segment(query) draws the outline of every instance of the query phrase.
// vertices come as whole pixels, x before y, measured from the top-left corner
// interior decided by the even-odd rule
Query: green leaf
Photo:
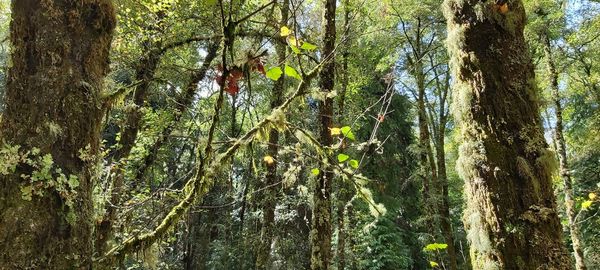
[[[341,128],[341,133],[342,131],[343,136],[351,140],[355,140],[355,136],[351,130],[351,127],[347,126],[345,126]]]
[[[342,163],[349,159],[349,156],[345,154],[338,154],[337,158],[340,163]]]
[[[446,249],[448,245],[444,243],[435,243],[431,244],[428,244],[424,249],[424,251],[433,251]]]
[[[438,263],[433,261],[429,261],[430,265],[430,266],[434,268],[439,266],[439,264]]]
[[[311,170],[311,173],[316,176],[318,176],[320,174],[320,170],[317,168],[315,168]]]
[[[349,161],[349,164],[352,168],[357,169],[358,169],[359,165],[359,161],[354,159],[353,159]]]
[[[312,51],[316,50],[317,46],[313,44],[307,42],[303,42],[302,46],[300,48],[307,51]]]
[[[279,79],[283,73],[280,67],[274,67],[270,69],[266,72],[266,77],[274,81],[280,80]]]
[[[303,80],[302,79],[298,72],[292,67],[288,65],[285,65],[285,75],[295,78],[299,80]]]
[[[290,44],[290,47],[295,54],[300,54],[301,52],[301,51],[297,46],[293,45]]]

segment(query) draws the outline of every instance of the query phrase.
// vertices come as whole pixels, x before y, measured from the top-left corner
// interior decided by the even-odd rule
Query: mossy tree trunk
[[[332,231],[331,208],[331,197],[332,183],[334,175],[331,169],[324,167],[317,177],[313,193],[313,203],[310,238],[311,256],[311,269],[329,269],[331,257],[331,241]],[[319,86],[321,91],[327,94],[333,91],[335,80],[335,60],[334,53],[336,37],[336,27],[335,23],[336,11],[336,0],[324,0],[323,4],[325,9],[324,20],[324,24],[323,45],[321,54],[322,58],[325,62],[319,74]],[[325,100],[320,102],[319,107],[320,134],[319,141],[323,146],[331,146],[333,139],[330,130],[332,128],[333,108],[333,98],[327,96]]]
[[[268,155],[273,158],[273,162],[266,164],[267,168],[266,179],[265,183],[266,187],[262,206],[263,214],[261,227],[260,240],[256,263],[256,269],[268,269],[270,264],[271,245],[272,245],[275,226],[275,209],[277,201],[277,189],[272,185],[276,185],[279,180],[277,172],[279,144],[280,133],[274,128],[270,130],[269,136]],[[283,103],[283,99],[285,87],[285,75],[274,83],[271,100],[271,109],[275,109]],[[281,14],[280,27],[288,25],[289,4],[289,0],[282,0],[280,7]],[[286,60],[286,50],[287,46],[283,43],[277,43],[275,47],[278,59],[278,63],[284,64]],[[285,67],[281,66],[282,71]]]
[[[470,243],[473,269],[571,269],[570,257],[562,242],[561,229],[551,179],[552,170],[555,163],[553,153],[547,149],[540,117],[533,67],[524,39],[523,32],[526,19],[522,0],[507,1],[508,8],[507,12],[493,1],[467,0],[445,0],[445,11],[448,27],[448,43],[454,80],[453,109],[460,133],[462,143],[459,150],[458,166],[460,175],[465,181],[465,192],[467,203],[465,214],[465,225]]]
[[[92,236],[93,226],[93,212],[92,193],[95,157],[99,149],[99,141],[103,107],[101,96],[104,78],[109,69],[109,52],[115,21],[114,9],[110,0],[58,0],[52,1],[20,0],[12,2],[11,42],[13,50],[5,100],[6,106],[1,125],[1,139],[8,145],[19,145],[22,152],[38,148],[41,155],[51,155],[53,161],[51,180],[33,188],[43,194],[33,194],[30,200],[23,199],[21,188],[32,185],[20,175],[33,175],[34,167],[23,164],[18,165],[15,173],[1,176],[0,187],[0,265],[9,269],[91,269],[93,246]],[[60,170],[66,176],[76,176],[80,184],[68,193],[58,191]]]
[[[336,206],[337,210],[337,247],[336,251],[337,263],[337,269],[342,270],[346,269],[346,246],[348,235],[348,227],[345,221],[348,213],[347,205],[353,195],[352,188],[349,184],[343,181],[338,182],[337,197],[337,202]],[[348,37],[350,34],[350,27],[351,13],[350,0],[343,0],[344,20],[343,30],[346,38],[342,53],[341,68],[340,95],[338,101],[338,109],[337,114],[339,118],[340,125],[344,126],[346,124],[345,117],[345,105],[346,97],[349,81],[349,49],[351,42]]]
[[[566,145],[563,133],[563,119],[562,114],[563,110],[560,96],[558,80],[558,74],[554,60],[552,57],[552,47],[548,35],[543,35],[545,57],[547,61],[547,65],[548,73],[550,77],[552,102],[555,104],[555,115],[556,121],[554,137],[559,159],[559,168],[560,176],[563,181],[564,187],[564,199],[565,207],[575,260],[577,270],[583,270],[587,269],[584,260],[583,245],[581,242],[581,233],[578,225],[576,221],[576,215],[574,195],[571,176],[569,169],[568,161],[566,151]]]

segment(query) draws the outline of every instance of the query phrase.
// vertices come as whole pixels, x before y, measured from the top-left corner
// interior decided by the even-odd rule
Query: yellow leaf
[[[264,162],[268,165],[273,165],[275,161],[273,157],[268,155],[266,156],[265,156],[263,160],[264,160]]]
[[[587,200],[589,201],[584,201],[581,205],[582,209],[586,209],[590,207],[591,207],[592,203],[592,201],[591,201]]]
[[[339,128],[331,128],[330,131],[332,136],[337,136],[341,135],[341,129]]]
[[[439,266],[440,265],[436,262],[432,261],[428,262],[430,263],[430,266],[434,268]]]
[[[295,37],[291,36],[289,36],[288,39],[289,44],[293,46],[300,47],[300,43]]]
[[[598,196],[594,193],[589,193],[588,197],[589,197],[590,200],[595,200],[597,197]]]
[[[508,4],[506,3],[505,3],[499,7],[499,12],[502,14],[506,14],[509,10]]]
[[[280,31],[280,35],[283,37],[285,37],[289,36],[292,32],[288,27],[284,26],[282,26]]]

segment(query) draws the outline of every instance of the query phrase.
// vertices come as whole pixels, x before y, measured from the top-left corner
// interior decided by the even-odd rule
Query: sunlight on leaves
[[[345,154],[338,154],[337,158],[338,160],[338,162],[342,163],[349,159],[349,156]]]
[[[285,65],[285,75],[295,78],[299,80],[303,80],[302,79],[298,72],[292,67],[288,65]]]
[[[347,126],[345,126],[341,128],[341,133],[342,131],[343,136],[351,140],[355,140],[355,136],[351,130],[351,127]]]
[[[349,164],[352,168],[357,169],[358,169],[359,165],[359,161],[354,159],[353,159],[349,161]]]
[[[263,160],[267,165],[273,165],[275,161],[273,157],[269,155],[268,155],[264,157]]]
[[[584,201],[581,205],[581,207],[584,211],[585,210],[591,207],[591,206],[593,202],[594,201],[588,200]]]
[[[266,77],[274,81],[280,80],[279,79],[283,73],[283,72],[280,67],[274,67],[270,69],[266,72]]]
[[[422,250],[427,251],[433,251],[446,249],[448,246],[447,244],[443,243],[431,243],[433,244],[429,244]]]
[[[302,46],[300,48],[307,51],[312,51],[316,50],[317,46],[313,44],[307,42],[303,42]]]
[[[341,129],[339,128],[330,128],[330,134],[333,136],[337,136],[341,135]]]
[[[282,26],[280,31],[280,35],[283,37],[285,37],[289,36],[292,32],[287,26]]]

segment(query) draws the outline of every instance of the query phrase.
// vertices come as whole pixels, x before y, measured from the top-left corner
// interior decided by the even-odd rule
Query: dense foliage
[[[322,219],[330,224],[330,260],[324,263],[334,269],[472,269],[467,233],[464,228],[464,182],[456,168],[462,138],[451,112],[464,104],[452,90],[453,77],[447,47],[451,46],[441,0],[332,1],[337,7],[334,18],[324,18],[327,1],[269,0],[115,0],[117,25],[111,46],[110,71],[101,90],[103,114],[100,149],[93,159],[93,248],[94,268],[102,269],[306,269],[311,268],[312,234],[320,234],[311,221]],[[558,160],[568,160],[568,167],[554,166],[551,171],[566,247],[571,252],[579,246],[587,269],[600,268],[600,62],[600,2],[588,0],[524,0],[527,17],[525,39],[534,64],[546,141]],[[24,164],[38,174],[23,175],[22,200],[57,194],[66,202],[80,184],[57,171],[51,156],[38,150],[21,149],[3,140],[0,152],[0,175],[11,175]],[[0,95],[4,95],[10,60],[10,0],[0,1]],[[331,54],[325,54],[326,21],[335,20],[335,45]],[[317,211],[316,194],[328,187],[329,216]],[[324,68],[335,62],[333,89],[321,89]],[[514,1],[487,1],[499,16],[509,12]],[[559,114],[564,137],[555,135]],[[324,129],[333,143],[323,144]],[[329,101],[333,114],[323,115]],[[560,157],[561,140],[567,153]],[[563,182],[564,170],[572,179]],[[333,123],[324,127],[323,116]],[[87,150],[78,148],[83,160]],[[569,216],[571,202],[575,216]]]

